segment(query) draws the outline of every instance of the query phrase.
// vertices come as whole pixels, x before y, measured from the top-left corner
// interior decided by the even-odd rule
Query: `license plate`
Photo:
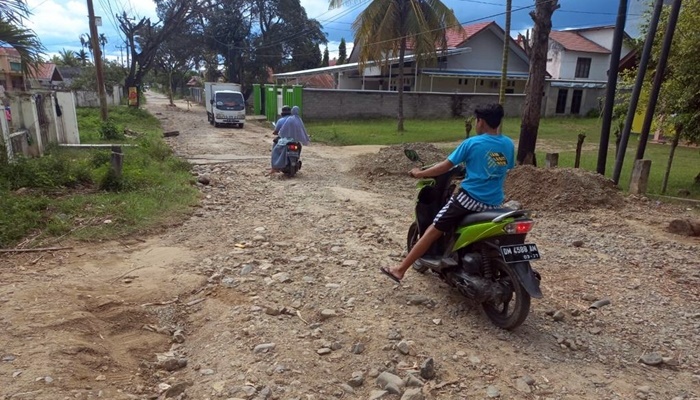
[[[536,245],[537,244],[520,244],[516,245],[501,246],[500,248],[503,258],[506,263],[513,263],[527,261],[532,261],[540,259],[540,254]]]

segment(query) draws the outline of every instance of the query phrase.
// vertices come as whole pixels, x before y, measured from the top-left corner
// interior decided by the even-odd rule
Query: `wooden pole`
[[[99,43],[97,25],[96,27],[94,9],[92,0],[87,0],[89,19],[90,32],[96,70],[96,75],[97,87],[100,100],[101,121],[106,121],[108,117],[106,94],[104,79],[103,63],[101,53],[101,49]]]
[[[584,134],[579,134],[576,149],[575,168],[579,168],[580,166],[580,162],[583,144],[586,137],[586,135]]]
[[[112,146],[111,151],[112,149],[111,158],[111,167],[114,171],[117,178],[120,178],[122,174],[123,160],[123,154],[120,146]]]

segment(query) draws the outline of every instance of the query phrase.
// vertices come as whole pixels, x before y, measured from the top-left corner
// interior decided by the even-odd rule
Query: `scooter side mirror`
[[[421,162],[422,164],[422,160],[420,158],[420,157],[416,151],[411,149],[404,149],[404,152],[405,156],[413,162]]]

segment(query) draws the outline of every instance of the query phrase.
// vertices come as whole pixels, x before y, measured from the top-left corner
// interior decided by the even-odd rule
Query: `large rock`
[[[700,236],[700,220],[696,221],[687,220],[683,219],[679,219],[671,221],[667,229],[671,233],[687,236]]]
[[[401,400],[424,400],[425,398],[422,392],[422,389],[418,388],[407,389],[406,391],[401,398]]]
[[[376,382],[380,388],[394,394],[400,395],[404,387],[404,382],[400,377],[385,371],[380,374],[377,378]]]

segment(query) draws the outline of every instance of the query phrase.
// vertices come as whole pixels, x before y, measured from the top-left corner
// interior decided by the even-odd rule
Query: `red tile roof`
[[[57,76],[56,65],[52,63],[41,63],[35,75],[35,79],[42,79],[51,81],[54,80],[62,80],[59,73]],[[58,78],[60,79],[53,79]]]
[[[446,32],[446,36],[448,48],[453,48],[457,47],[465,41],[469,39],[473,36],[480,32],[495,22],[491,21],[490,22],[486,22],[467,25],[463,25],[464,33],[461,33],[455,30],[449,30]]]
[[[318,74],[316,75],[297,77],[294,83],[302,85],[307,88],[328,89],[335,89],[335,82],[333,76],[330,74]]]
[[[572,51],[595,53],[609,54],[611,51],[603,47],[575,32],[561,31],[556,31],[552,30],[550,34],[550,39],[555,41],[561,45],[567,50]]]
[[[2,55],[6,55],[19,57],[20,56],[18,51],[15,49],[11,47],[0,47],[0,54]]]

